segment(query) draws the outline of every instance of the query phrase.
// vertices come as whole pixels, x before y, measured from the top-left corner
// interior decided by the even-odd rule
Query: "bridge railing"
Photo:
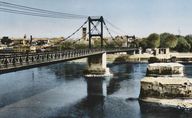
[[[5,55],[0,57],[0,70],[4,70],[5,69],[21,67],[26,66],[40,64],[54,62],[68,60],[87,56],[92,55],[93,55],[105,52],[125,52],[130,50],[134,50],[136,49],[122,48],[104,48],[102,49],[77,49],[69,50],[57,51],[49,52],[31,53],[12,53],[9,55]]]
[[[70,59],[76,58],[84,56],[93,55],[98,53],[102,53],[104,51],[101,49],[80,49],[78,50],[68,50],[52,52],[48,52],[34,53],[16,54],[7,55],[0,58],[0,70],[8,68],[14,68],[23,66],[39,64],[44,63],[52,62],[56,61],[60,61]]]

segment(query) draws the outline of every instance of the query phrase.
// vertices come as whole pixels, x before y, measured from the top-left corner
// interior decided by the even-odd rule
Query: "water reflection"
[[[57,77],[57,79],[60,79],[71,80],[79,78],[83,76],[83,71],[86,66],[86,64],[85,63],[81,63],[67,62],[69,63],[61,64],[51,65],[44,68],[48,69],[54,73]]]
[[[80,117],[97,118],[102,118],[104,115],[104,109],[105,97],[93,96],[89,96],[84,98],[73,106],[70,106],[66,112],[66,108],[64,108],[60,109],[60,110],[57,114],[56,116],[69,117]]]

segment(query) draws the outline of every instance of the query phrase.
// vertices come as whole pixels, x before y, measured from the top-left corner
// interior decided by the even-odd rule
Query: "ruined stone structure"
[[[146,77],[144,77],[141,81],[141,86],[139,98],[141,102],[142,101],[150,103],[155,103],[161,105],[169,106],[174,107],[180,107],[185,109],[188,108],[192,109],[192,79],[190,79],[186,77],[184,77],[183,72],[183,65],[176,63],[154,63],[148,65]]]
[[[156,77],[158,78],[150,77],[145,77],[145,78],[141,80],[141,87],[140,98],[142,99],[148,97],[163,99],[168,98],[166,99],[181,98],[192,98],[192,80],[189,79],[184,77]]]

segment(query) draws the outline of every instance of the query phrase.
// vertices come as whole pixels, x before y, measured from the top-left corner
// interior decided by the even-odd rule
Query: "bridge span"
[[[114,49],[81,49],[69,50],[50,52],[32,53],[26,53],[20,54],[22,53],[16,54],[18,53],[13,53],[8,55],[0,56],[0,74],[17,71],[41,66],[45,66],[47,65],[56,63],[69,61],[78,59],[85,58],[93,57],[97,55],[100,55],[104,53],[114,53],[123,52],[132,53],[139,49],[135,48],[116,48]]]

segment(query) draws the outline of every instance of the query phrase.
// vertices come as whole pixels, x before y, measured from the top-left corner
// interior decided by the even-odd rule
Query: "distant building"
[[[25,39],[14,39],[12,40],[13,42],[12,41],[13,45],[25,45],[29,44],[29,40]]]
[[[82,39],[85,40],[86,40],[87,30],[86,26],[85,28],[84,26],[82,29]]]
[[[169,48],[155,48],[155,53],[156,55],[161,54],[169,54],[170,51]]]
[[[162,54],[169,54],[170,51],[169,48],[157,48],[153,49],[150,48],[146,49],[146,53],[157,55]]]
[[[13,48],[14,52],[29,52],[30,50],[30,46],[22,45],[17,45],[19,46],[14,46]]]

